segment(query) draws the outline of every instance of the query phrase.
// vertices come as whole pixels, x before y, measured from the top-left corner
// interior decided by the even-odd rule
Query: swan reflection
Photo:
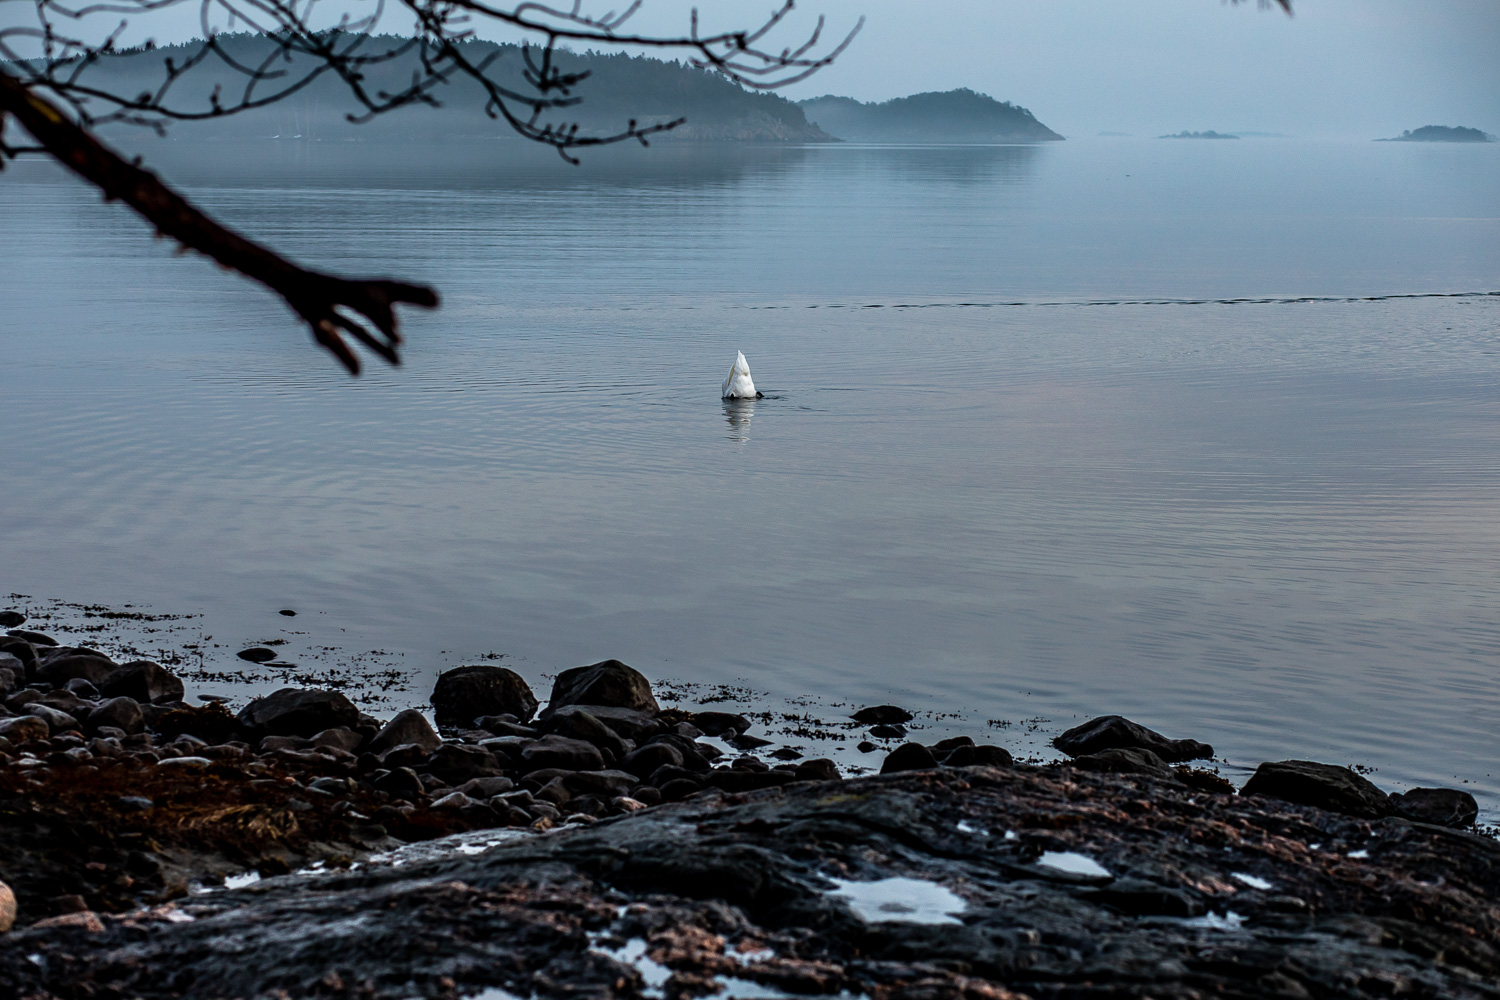
[[[743,443],[749,440],[749,429],[756,405],[756,399],[724,399],[722,405],[729,428],[728,438],[733,441]]]

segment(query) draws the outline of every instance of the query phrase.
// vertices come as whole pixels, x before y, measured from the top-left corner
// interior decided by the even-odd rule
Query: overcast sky
[[[1233,6],[1214,0],[921,0],[804,0],[800,7],[825,11],[833,25],[850,24],[863,12],[867,23],[853,47],[839,62],[788,95],[843,94],[869,100],[964,86],[1024,105],[1050,126],[1066,135],[1091,135],[1104,129],[1152,134],[1183,129],[1255,130],[1306,135],[1381,136],[1425,124],[1462,124],[1500,133],[1500,0],[1296,0],[1294,18],[1250,2]]]
[[[1500,134],[1500,0],[1295,0],[1295,17],[1248,2],[1236,6],[1216,0],[803,0],[778,40],[792,44],[821,11],[828,17],[830,35],[844,32],[864,14],[866,27],[837,64],[785,93],[803,98],[832,93],[876,101],[923,91],[968,87],[1030,108],[1042,122],[1068,136],[1086,136],[1108,130],[1152,135],[1181,129],[1254,130],[1305,136],[1384,136],[1426,124],[1468,125]],[[180,41],[198,28],[198,3],[188,2],[138,21],[130,35]],[[744,27],[779,0],[700,0],[706,28]],[[688,0],[648,0],[632,26],[636,31],[680,34],[687,25]],[[0,3],[0,23],[24,15],[25,3]],[[621,6],[624,0],[584,0],[598,12]],[[390,29],[409,26],[394,4]],[[374,0],[347,0],[355,9]]]

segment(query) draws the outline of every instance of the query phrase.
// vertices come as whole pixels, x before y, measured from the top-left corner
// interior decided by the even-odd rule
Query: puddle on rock
[[[903,877],[895,877],[867,882],[856,882],[839,879],[830,879],[837,887],[829,894],[844,900],[860,918],[870,923],[895,922],[934,924],[957,924],[962,922],[955,916],[966,908],[966,901],[945,887],[933,882]]]
[[[1114,874],[1085,855],[1074,852],[1044,852],[1037,861],[1037,865],[1072,874],[1084,876],[1109,878]]]

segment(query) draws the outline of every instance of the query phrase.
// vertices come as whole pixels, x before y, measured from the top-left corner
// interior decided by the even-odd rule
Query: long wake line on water
[[[1427,299],[1451,299],[1500,297],[1500,291],[1471,291],[1461,292],[1398,293],[1367,296],[1313,296],[1279,297],[1111,299],[1094,299],[1031,301],[895,303],[838,303],[795,305],[755,305],[745,307],[753,310],[814,309],[885,309],[987,308],[1064,306],[1081,307],[1116,306],[1203,305],[1239,305],[1243,304],[1272,305],[1326,303],[1351,303]]]

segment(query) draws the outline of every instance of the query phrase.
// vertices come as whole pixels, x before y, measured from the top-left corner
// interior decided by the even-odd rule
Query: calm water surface
[[[531,678],[614,655],[661,679],[740,684],[781,697],[908,704],[970,734],[1003,720],[994,738],[1024,752],[1081,717],[1113,711],[1215,745],[1234,771],[1290,755],[1371,766],[1385,788],[1468,780],[1494,821],[1500,804],[1500,296],[1500,285],[1500,148],[1285,141],[1080,140],[1041,148],[694,150],[670,147],[597,158],[580,170],[495,149],[235,148],[153,151],[206,205],[255,235],[326,268],[430,280],[445,293],[441,312],[409,316],[407,365],[346,380],[263,291],[149,240],[139,222],[37,165],[0,176],[4,500],[0,557],[7,592],[201,614],[213,691],[244,697],[233,649],[284,634],[290,660],[355,649],[400,672],[389,703],[420,703],[438,669],[493,652]],[[766,400],[725,405],[716,390],[737,349],[745,350]]]

